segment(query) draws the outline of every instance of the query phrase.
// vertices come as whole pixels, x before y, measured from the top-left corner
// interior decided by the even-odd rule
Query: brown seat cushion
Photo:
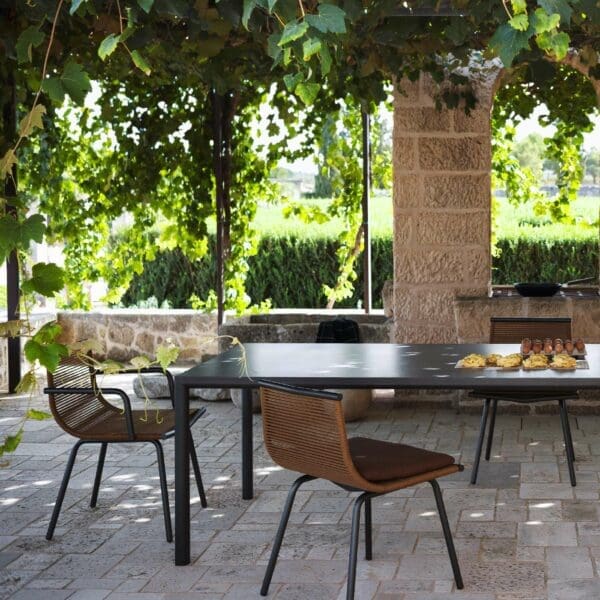
[[[349,438],[349,446],[352,459],[359,473],[366,479],[370,481],[382,481],[409,477],[450,466],[456,462],[452,456],[445,454],[422,449],[399,443],[395,443],[360,437]]]

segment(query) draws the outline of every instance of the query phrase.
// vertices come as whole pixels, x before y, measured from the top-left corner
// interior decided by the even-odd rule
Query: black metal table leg
[[[177,381],[175,376],[175,565],[186,565],[190,563],[190,504],[189,471],[189,390],[185,385]]]
[[[241,406],[241,425],[242,429],[241,433],[242,455],[242,499],[253,499],[253,422],[252,415],[252,388],[244,388],[241,392],[242,397]]]
[[[485,399],[484,402],[478,439],[474,460],[470,482],[472,484],[476,484],[481,454],[485,435],[488,416],[490,403],[490,399]]]

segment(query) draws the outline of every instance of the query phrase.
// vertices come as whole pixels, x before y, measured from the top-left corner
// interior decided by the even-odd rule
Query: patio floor
[[[72,442],[52,421],[28,422],[23,443],[0,471],[0,598],[19,600],[148,600],[256,598],[287,489],[295,474],[277,469],[263,451],[260,416],[255,417],[256,498],[243,502],[240,492],[239,412],[231,403],[208,403],[208,414],[193,428],[210,508],[202,510],[194,497],[191,532],[193,564],[183,568],[173,566],[173,546],[165,542],[157,473],[152,445],[111,445],[106,460],[104,481],[96,510],[88,507],[97,453],[90,445],[81,449],[53,542],[45,541],[45,530]],[[414,444],[451,453],[467,465],[467,472],[441,481],[465,583],[465,590],[456,592],[430,487],[423,485],[374,500],[374,559],[369,563],[359,559],[357,599],[432,600],[454,599],[473,600],[586,600],[600,598],[600,526],[599,522],[600,416],[572,417],[578,480],[577,488],[569,486],[558,416],[498,415],[493,463],[482,463],[478,486],[469,486],[468,477],[479,419],[477,415],[399,407],[395,400],[383,398],[374,402],[367,419],[348,426],[349,433]],[[352,495],[324,482],[311,482],[300,491],[268,597],[280,599],[334,599],[344,597]],[[15,398],[0,399],[0,433],[15,423],[19,413]],[[168,478],[173,481],[173,443],[166,442]]]

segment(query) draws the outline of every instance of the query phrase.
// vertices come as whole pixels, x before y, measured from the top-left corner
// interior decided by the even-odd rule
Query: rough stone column
[[[478,85],[479,106],[467,117],[463,110],[436,110],[431,86],[423,76],[419,82],[401,84],[406,96],[396,91],[395,97],[393,150],[394,166],[394,286],[393,297],[394,337],[396,342],[430,343],[452,342],[458,340],[452,301],[457,296],[487,296],[491,278],[490,231],[490,207],[491,137],[490,114],[493,82]]]

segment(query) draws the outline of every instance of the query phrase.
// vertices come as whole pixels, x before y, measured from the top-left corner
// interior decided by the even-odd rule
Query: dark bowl
[[[560,289],[562,284],[552,283],[516,283],[514,286],[516,290],[521,296],[528,297],[549,297],[555,295]]]

